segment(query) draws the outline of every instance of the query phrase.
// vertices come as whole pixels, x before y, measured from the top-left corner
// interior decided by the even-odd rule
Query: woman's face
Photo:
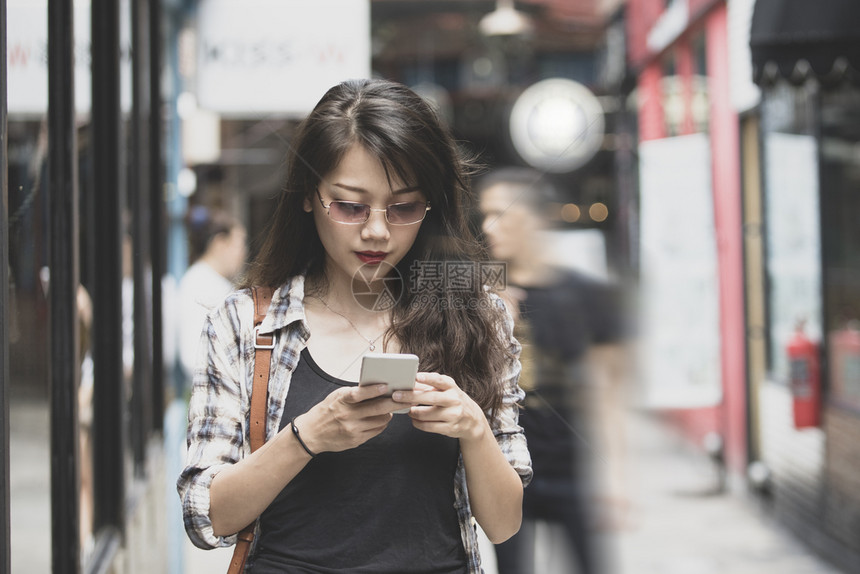
[[[361,268],[363,277],[368,278],[375,269],[390,271],[412,247],[422,222],[405,225],[389,225],[384,211],[372,211],[366,222],[353,224],[338,222],[328,215],[322,204],[329,205],[331,201],[346,201],[366,204],[375,209],[381,210],[394,203],[423,202],[427,199],[418,189],[402,181],[393,174],[390,182],[381,162],[360,145],[354,144],[348,150],[337,167],[323,178],[318,187],[318,191],[304,200],[304,211],[313,212],[316,226],[321,242],[326,252],[325,271],[328,281],[351,280]]]

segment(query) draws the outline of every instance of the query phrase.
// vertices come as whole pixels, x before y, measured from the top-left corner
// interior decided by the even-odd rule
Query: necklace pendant
[[[375,351],[375,344],[373,343],[372,342],[369,346],[369,350],[372,352]]]

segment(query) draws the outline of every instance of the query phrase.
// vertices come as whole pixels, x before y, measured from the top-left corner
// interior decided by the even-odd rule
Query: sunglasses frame
[[[429,201],[421,202],[421,201],[393,203],[383,208],[374,208],[367,204],[343,200],[331,200],[328,205],[325,204],[318,188],[316,192],[321,205],[325,209],[327,216],[337,223],[348,225],[360,225],[366,223],[374,211],[381,211],[385,213],[385,220],[389,225],[400,226],[413,225],[421,222],[426,218],[426,214],[431,208]],[[394,223],[390,220],[388,209],[393,206],[410,204],[413,203],[424,203],[425,208],[421,218],[416,221],[407,223]],[[333,203],[340,203],[354,205],[361,205],[368,208],[367,216],[363,221],[349,222],[341,221],[331,217],[330,208]]]

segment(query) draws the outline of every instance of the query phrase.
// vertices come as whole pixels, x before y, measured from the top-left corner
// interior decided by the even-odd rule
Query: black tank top
[[[356,448],[338,453],[319,453],[282,491],[261,516],[261,532],[252,574],[297,573],[335,573],[400,574],[407,573],[460,574],[468,571],[454,501],[454,479],[459,453],[459,441],[441,435],[422,432],[414,428],[408,415],[396,414],[384,432]],[[305,348],[292,378],[281,423],[281,429],[294,417],[307,411],[340,386],[356,385],[323,373]]]

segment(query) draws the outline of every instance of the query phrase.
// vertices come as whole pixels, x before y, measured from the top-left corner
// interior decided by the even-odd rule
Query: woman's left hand
[[[421,430],[464,440],[477,439],[489,428],[485,415],[478,405],[461,389],[451,377],[436,373],[421,372],[417,374],[415,390],[411,391],[396,391],[392,398],[398,402],[412,405],[409,415],[412,419],[414,427]]]
[[[396,391],[392,397],[395,402],[411,405],[409,414],[415,428],[427,432],[435,433],[458,439],[465,472],[473,515],[493,543],[500,543],[508,539],[519,529],[522,518],[522,498],[523,488],[521,480],[502,452],[493,434],[490,424],[480,406],[459,387],[451,377],[435,373],[422,372],[417,375],[415,389],[411,391]]]

